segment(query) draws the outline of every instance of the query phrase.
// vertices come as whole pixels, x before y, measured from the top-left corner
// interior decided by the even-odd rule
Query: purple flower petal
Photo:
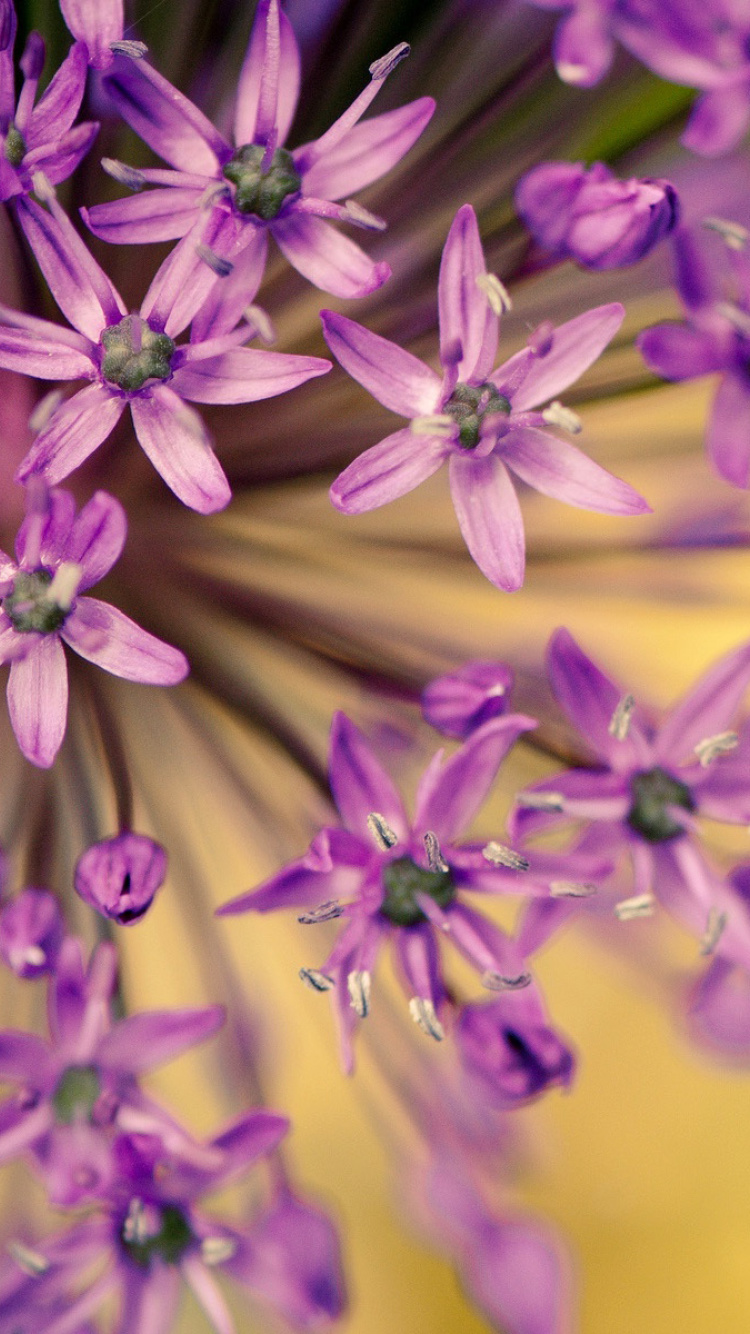
[[[59,138],[27,153],[23,164],[26,171],[32,176],[37,172],[43,172],[53,185],[63,182],[73,173],[88,152],[99,132],[99,124],[95,122],[86,122],[75,127]]]
[[[417,435],[408,427],[388,437],[359,456],[339,476],[330,488],[330,498],[336,508],[347,514],[358,514],[374,509],[406,494],[435,473],[444,461],[448,452],[444,438]]]
[[[200,255],[201,247],[220,250],[228,238],[234,238],[234,221],[217,208],[205,215],[200,213],[189,232],[181,239],[159,268],[150,285],[140,309],[141,317],[174,338],[185,329],[210,293],[216,281],[216,274]]]
[[[241,234],[244,245],[240,253],[232,258],[233,268],[228,280],[219,278],[192,321],[190,337],[193,343],[200,342],[235,329],[247,307],[253,301],[262,280],[267,258],[268,236],[266,229],[245,225]],[[165,193],[174,194],[173,190]]]
[[[172,384],[181,397],[195,402],[230,404],[252,402],[269,398],[288,391],[331,369],[331,363],[324,359],[248,348],[239,348],[216,357],[191,361],[189,351],[185,363],[174,374]]]
[[[17,328],[0,325],[0,367],[34,377],[49,380],[70,380],[91,377],[96,372],[90,353],[69,345],[68,340],[57,339],[50,331],[58,327],[36,319],[37,330],[30,328]]]
[[[455,360],[455,348],[460,347],[462,356],[458,364],[458,380],[480,382],[491,372],[497,349],[499,318],[491,308],[486,292],[480,289],[477,281],[487,273],[475,212],[467,203],[459,209],[452,223],[442,254],[439,281],[439,314],[441,357],[446,364]]]
[[[48,1063],[50,1050],[47,1044],[33,1034],[12,1030],[3,1030],[0,1034],[0,1077],[5,1082],[35,1083],[38,1076]]]
[[[209,1321],[214,1334],[236,1334],[236,1325],[221,1291],[211,1273],[197,1252],[189,1251],[180,1261],[180,1270],[186,1282]]]
[[[689,1021],[692,1034],[698,1040],[724,1056],[736,1059],[745,1063],[750,1055],[750,973],[743,969],[733,967],[726,959],[718,957],[713,959],[706,972],[693,989],[689,1003]]]
[[[464,458],[454,454],[450,459],[449,472],[452,497],[462,534],[472,557],[480,569],[494,585],[507,591],[516,591],[523,583],[525,560],[525,548],[523,524],[519,503],[511,480],[501,460],[494,455],[476,459],[469,456]]]
[[[289,132],[298,101],[300,82],[300,54],[291,25],[275,0],[262,0],[257,8],[250,39],[239,79],[235,112],[234,136],[237,147],[263,141],[266,136],[265,127],[260,138],[258,133],[259,105],[265,62],[274,64],[274,80],[272,116],[277,133],[277,145],[283,145]],[[278,42],[278,54],[268,51],[269,39]],[[268,118],[268,112],[264,107],[264,119]],[[278,21],[278,33],[275,25]]]
[[[41,473],[51,484],[62,480],[78,467],[111,433],[125,408],[127,400],[116,395],[99,383],[88,386],[63,402],[37,437],[17,472],[17,480],[24,481],[33,473]]]
[[[746,79],[740,82],[732,83],[706,91],[695,103],[686,129],[682,136],[682,143],[694,152],[707,156],[718,156],[737,146],[750,121],[750,86]]]
[[[449,843],[464,832],[486,799],[503,760],[520,735],[538,726],[535,719],[518,714],[493,719],[482,725],[440,769],[428,770],[431,778],[420,785],[414,824],[418,832],[433,830],[441,843]]]
[[[272,227],[273,235],[286,258],[301,274],[321,290],[342,298],[352,298],[364,296],[380,287],[390,276],[391,270],[387,262],[372,262],[361,248],[322,219],[293,212],[275,222]]]
[[[352,195],[384,175],[406,154],[420,136],[434,113],[435,105],[433,98],[423,97],[404,106],[367,120],[353,127],[339,143],[312,165],[304,177],[303,188],[305,194],[329,200],[336,200]]]
[[[625,314],[623,306],[615,302],[592,309],[556,328],[553,335],[551,348],[547,355],[536,357],[518,392],[512,396],[513,411],[521,413],[551,399],[577,380],[600,355],[619,329]],[[491,376],[493,382],[500,383],[517,358],[513,358]],[[516,356],[525,356],[525,349]]]
[[[0,25],[2,29],[2,49],[0,49],[0,116],[3,124],[7,124],[14,116],[16,102],[15,87],[15,66],[13,56],[17,30],[17,19],[14,4],[4,0]]]
[[[329,780],[334,799],[345,826],[362,837],[367,835],[367,816],[372,813],[381,814],[401,841],[408,836],[408,822],[400,796],[392,781],[380,764],[360,730],[343,713],[337,712],[333,718],[329,747]]]
[[[48,490],[42,485],[35,494],[30,490],[33,500],[16,536],[15,547],[18,562],[24,569],[36,568],[40,562],[52,568],[63,559],[63,554],[75,516],[75,500],[69,492],[58,489]]]
[[[570,442],[541,429],[527,427],[511,429],[500,445],[503,460],[524,482],[544,494],[571,505],[608,514],[631,515],[651,512],[647,502],[628,484],[601,467]]]
[[[57,304],[71,324],[93,342],[97,343],[104,326],[118,322],[127,312],[117,292],[91,255],[71,224],[53,199],[49,202],[53,212],[48,212],[31,199],[24,198],[18,201],[16,214]]]
[[[464,739],[478,726],[507,711],[513,682],[513,671],[505,664],[492,661],[475,661],[467,664],[453,673],[446,674],[428,683],[422,694],[421,705],[424,719],[439,731],[450,737]]]
[[[179,1308],[181,1280],[179,1268],[175,1265],[150,1264],[143,1272],[131,1263],[127,1269],[127,1280],[123,1285],[123,1303],[119,1318],[120,1329],[131,1334],[170,1334]],[[78,1334],[78,1324],[57,1329],[57,1322],[50,1334]]]
[[[67,719],[68,681],[64,650],[56,634],[39,636],[24,657],[15,659],[11,664],[7,692],[10,720],[21,751],[32,763],[43,768],[50,768],[63,740]]]
[[[73,124],[79,111],[86,85],[87,71],[87,54],[84,46],[76,44],[71,49],[50,82],[46,90],[32,112],[25,138],[28,150],[32,150],[52,140],[60,140]],[[23,164],[28,167],[28,158]]]
[[[563,81],[578,87],[589,88],[600,82],[610,68],[614,55],[615,45],[610,33],[610,20],[607,13],[601,11],[598,5],[580,4],[558,24],[553,45],[555,64],[559,76]]]
[[[727,916],[721,936],[721,956],[746,969],[750,969],[750,916],[747,905],[707,863],[699,847],[689,837],[680,837],[670,842],[653,845],[652,852],[654,862],[653,883],[660,900],[694,936],[702,937],[706,931],[711,910]]]
[[[183,187],[173,187],[150,190],[123,199],[81,210],[85,223],[97,237],[114,244],[136,244],[170,240],[184,236],[195,221],[204,191]]]
[[[110,44],[123,38],[123,0],[60,0],[60,8],[67,26],[74,37],[88,47],[91,63],[97,68],[103,68],[111,62]]]
[[[421,923],[396,934],[395,943],[398,962],[410,998],[416,997],[431,1002],[437,1015],[444,998],[444,989],[441,976],[439,956],[433,931],[428,923]]]
[[[688,325],[675,323],[664,323],[645,330],[636,339],[637,345],[649,369],[669,380],[683,380],[725,369],[730,353],[721,340]]]
[[[141,628],[116,608],[97,599],[85,597],[77,599],[60,632],[62,637],[78,654],[118,677],[131,681],[164,686],[178,684],[188,674],[189,664],[182,653]]]
[[[135,62],[126,57],[117,56],[103,84],[123,118],[151,148],[174,167],[215,178],[220,165],[231,156],[231,147],[196,106],[144,60]]]
[[[289,1118],[261,1109],[247,1113],[239,1118],[220,1134],[212,1139],[211,1146],[221,1151],[223,1162],[218,1172],[211,1174],[217,1187],[243,1172],[259,1158],[271,1152],[290,1130]]]
[[[696,798],[701,814],[711,819],[732,823],[750,824],[750,786],[748,782],[748,767],[750,760],[750,732],[744,727],[739,746],[728,755],[721,756],[704,770],[699,778],[691,781],[691,788]]]
[[[76,517],[64,550],[64,559],[80,565],[82,572],[79,588],[83,591],[95,584],[106,575],[121,555],[127,535],[127,518],[123,507],[115,498],[102,491],[97,491]]]
[[[725,730],[733,720],[739,705],[750,684],[750,641],[726,655],[711,667],[691,690],[668,715],[661,728],[655,743],[655,753],[661,763],[676,764],[692,756],[695,745]]]
[[[740,369],[735,373],[726,374],[719,387],[711,411],[706,440],[709,457],[720,476],[733,485],[746,489],[750,486],[750,378],[745,370]]]
[[[31,978],[54,972],[64,933],[64,924],[59,903],[54,895],[43,889],[28,888],[13,899],[6,901],[0,912],[0,955],[8,966],[20,977]]]
[[[583,652],[566,629],[562,628],[555,631],[550,640],[547,653],[547,668],[550,684],[557,699],[583,737],[591,746],[596,754],[618,772],[625,772],[641,764],[648,764],[651,756],[649,745],[637,716],[632,715],[627,736],[620,741],[609,732],[610,723],[623,693]]]
[[[119,1022],[104,1037],[97,1047],[97,1062],[104,1067],[134,1075],[139,1075],[172,1060],[191,1047],[204,1041],[218,1031],[225,1019],[225,1008],[219,1004],[211,1007],[168,1011],[152,1011],[133,1015]]]
[[[438,376],[420,360],[402,348],[343,315],[323,309],[321,316],[326,340],[331,350],[345,370],[386,407],[402,416],[414,418],[435,412],[440,399],[441,382]]]
[[[211,447],[200,417],[168,386],[162,385],[153,388],[148,397],[138,396],[131,400],[134,427],[140,444],[156,469],[173,492],[189,507],[201,513],[211,513],[224,508],[231,498],[231,491],[225,475]]]

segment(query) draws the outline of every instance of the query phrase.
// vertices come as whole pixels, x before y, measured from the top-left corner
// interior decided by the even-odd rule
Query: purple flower
[[[651,327],[638,336],[637,343],[648,367],[666,379],[679,381],[717,372],[724,372],[712,406],[706,440],[709,458],[719,475],[736,487],[750,487],[750,276],[750,260],[746,252],[728,247],[725,252],[734,289],[733,299],[726,291],[726,276],[712,264],[706,247],[692,233],[682,232],[675,239],[678,289],[688,318],[686,323],[669,322]]]
[[[9,1030],[0,1033],[0,1079],[20,1086],[19,1094],[0,1106],[0,1161],[7,1162],[23,1152],[31,1152],[53,1202],[69,1206],[84,1198],[101,1196],[117,1177],[114,1147],[116,1136],[125,1133],[157,1137],[171,1153],[202,1165],[206,1152],[139,1089],[135,1078],[210,1036],[223,1023],[223,1007],[145,1012],[112,1024],[111,1002],[116,979],[116,954],[110,944],[99,945],[85,971],[80,942],[70,937],[62,944],[49,995],[50,1044],[29,1033]]]
[[[226,223],[224,254],[240,262],[230,284],[225,285],[217,301],[227,300],[238,313],[228,320],[230,328],[257,288],[265,263],[269,230],[288,261],[316,286],[339,297],[359,297],[379,287],[391,273],[387,263],[373,263],[358,246],[329,226],[329,218],[379,231],[386,225],[348,197],[387,173],[415,143],[434,112],[434,101],[427,97],[359,124],[360,118],[409,48],[404,43],[370,66],[371,83],[320,138],[291,151],[283,147],[297,107],[300,77],[300,55],[291,26],[275,0],[260,0],[239,82],[234,114],[234,144],[217,131],[195,106],[147,63],[119,59],[104,83],[123,118],[174,170],[146,170],[135,174],[115,163],[113,174],[138,190],[148,183],[162,187],[144,195],[91,209],[86,218],[94,233],[110,241],[141,242],[183,237],[199,212],[206,189],[213,189],[215,214]],[[211,311],[214,333],[228,326],[224,310]]]
[[[6,902],[0,910],[0,955],[4,961],[20,978],[33,978],[54,971],[64,935],[64,924],[58,901],[49,891],[37,888],[28,888],[11,900]]]
[[[145,631],[109,603],[80,595],[107,574],[120,556],[125,542],[127,525],[124,509],[114,498],[99,490],[76,516],[74,499],[67,491],[51,490],[38,483],[29,487],[29,510],[15,540],[16,561],[0,551],[0,661],[11,661],[7,692],[10,720],[23,755],[41,768],[52,765],[66,730],[68,683],[63,642],[84,658],[123,679],[157,685],[171,685],[183,680],[189,669],[184,654]]]
[[[718,948],[728,960],[750,968],[750,915],[745,901],[724,882],[703,857],[697,836],[696,816],[746,825],[750,820],[750,728],[738,734],[728,730],[750,681],[750,643],[741,646],[715,664],[659,725],[627,696],[583,653],[565,629],[554,633],[547,653],[551,689],[586,742],[594,763],[551,776],[520,795],[510,828],[523,843],[530,834],[569,820],[583,823],[587,830],[579,847],[595,847],[603,855],[621,861],[626,854],[632,866],[634,895],[615,906],[620,919],[651,914],[657,897],[688,929],[701,938],[706,953]]]
[[[343,714],[334,716],[329,757],[329,781],[344,827],[322,829],[303,858],[291,863],[263,885],[219,909],[220,916],[251,911],[266,912],[293,906],[309,909],[299,920],[308,924],[343,917],[346,925],[321,970],[303,969],[301,975],[316,991],[333,990],[341,1033],[342,1060],[347,1071],[352,1069],[352,1031],[357,1018],[367,1015],[372,974],[380,948],[389,938],[393,941],[412,1016],[422,1030],[437,1040],[445,1036],[440,1017],[445,999],[438,941],[450,941],[481,974],[483,985],[492,990],[512,989],[530,983],[522,951],[502,930],[464,902],[464,893],[548,895],[551,880],[583,868],[549,854],[519,859],[513,850],[493,842],[460,844],[455,842],[487,798],[501,762],[518,737],[537,724],[525,715],[510,715],[485,722],[447,762],[441,750],[433,758],[418,785],[415,818],[410,823],[398,792],[361,733]]]
[[[162,846],[147,836],[126,831],[92,845],[80,857],[75,868],[74,885],[77,893],[97,911],[123,925],[131,924],[141,919],[150,906],[156,893],[163,883],[167,867],[167,856]]]
[[[159,267],[138,313],[129,314],[120,297],[89,252],[47,186],[36,181],[51,211],[26,198],[18,206],[18,216],[56,301],[76,331],[0,306],[0,366],[40,378],[91,381],[54,411],[17,472],[21,481],[38,472],[53,484],[68,476],[109,436],[128,405],[138,441],[166,483],[185,504],[204,514],[225,507],[232,495],[199,415],[184,402],[243,403],[275,396],[331,369],[326,360],[241,347],[252,331],[245,325],[222,337],[199,339],[194,327],[190,343],[178,345],[174,340],[187,326],[217,280],[214,271],[201,258],[200,246],[209,245],[222,220],[210,214],[200,215],[194,228]]]
[[[475,661],[430,682],[422,693],[422,713],[428,723],[447,736],[463,740],[480,725],[508,710],[513,682],[513,672],[506,664],[490,661]]]
[[[102,71],[110,66],[114,57],[112,45],[122,42],[124,22],[123,0],[60,0],[60,8],[67,27],[77,41],[85,46],[89,64]]]
[[[601,162],[587,169],[580,163],[549,162],[539,165],[522,178],[515,192],[516,210],[537,242],[561,258],[570,258],[591,269],[602,270],[631,265],[644,257],[676,226],[679,215],[679,201],[675,188],[666,180],[633,178],[622,182]]]
[[[15,70],[13,56],[17,22],[12,0],[4,0],[0,28],[0,200],[7,200],[26,194],[33,188],[33,176],[42,171],[53,184],[66,180],[84,157],[98,133],[99,125],[91,121],[73,126],[81,104],[86,84],[87,61],[85,47],[74,45],[36,106],[34,102],[45,59],[45,43],[36,31],[29,35],[20,63],[24,79],[18,102],[15,96]]]
[[[563,9],[567,12],[557,27],[554,43],[554,60],[559,77],[569,84],[586,88],[595,85],[607,74],[614,58],[616,29],[615,12],[618,7],[618,0],[529,0],[538,7],[552,10]]]
[[[721,939],[715,953],[703,975],[691,990],[687,1005],[689,1029],[693,1038],[717,1056],[747,1065],[750,1054],[750,969],[739,966],[723,955]],[[750,911],[750,866],[744,865],[736,868],[729,879],[737,899]]]
[[[612,476],[568,442],[546,430],[549,424],[578,431],[578,418],[556,402],[544,411],[535,410],[577,379],[592,364],[619,328],[625,311],[617,302],[596,308],[558,327],[543,324],[532,336],[527,347],[493,372],[500,313],[507,296],[495,276],[487,274],[474,210],[466,204],[457,212],[443,251],[439,287],[440,342],[443,378],[408,352],[340,314],[321,312],[329,347],[347,371],[387,408],[413,421],[364,453],[338,477],[329,491],[334,505],[347,514],[365,513],[409,492],[448,461],[451,492],[461,530],[474,561],[494,585],[515,592],[524,583],[525,549],[521,512],[508,467],[525,483],[568,504],[612,514],[639,514],[650,507],[628,484]]]
[[[457,1045],[465,1069],[491,1104],[506,1108],[526,1102],[556,1085],[569,1087],[574,1073],[574,1056],[567,1044],[550,1028],[538,988],[532,984],[518,992],[509,992],[491,1000],[462,1006],[455,1031]]]

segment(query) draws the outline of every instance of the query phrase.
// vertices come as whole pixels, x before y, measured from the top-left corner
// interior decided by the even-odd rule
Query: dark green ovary
[[[52,1095],[51,1101],[57,1123],[63,1125],[71,1125],[76,1122],[91,1122],[95,1104],[101,1093],[101,1085],[97,1069],[93,1066],[71,1066],[64,1071]]]
[[[242,146],[223,169],[223,174],[235,187],[234,203],[238,211],[243,214],[252,214],[265,221],[271,221],[277,217],[288,198],[300,192],[301,178],[295,169],[292,155],[285,149],[276,149],[269,165],[264,171],[262,166],[265,155],[264,146],[251,144]]]
[[[416,900],[416,894],[428,895],[441,908],[449,907],[455,896],[455,890],[450,871],[434,871],[422,869],[409,857],[401,857],[389,863],[382,872],[382,881],[385,893],[379,912],[397,926],[412,926],[427,920]]]
[[[667,807],[678,807],[687,811],[695,810],[695,801],[689,788],[662,768],[656,767],[650,770],[636,773],[631,780],[632,803],[627,819],[629,826],[648,841],[655,843],[671,840],[684,833],[684,826],[675,819]]]
[[[174,1205],[159,1206],[161,1225],[158,1232],[141,1239],[128,1239],[123,1230],[120,1240],[128,1256],[141,1268],[148,1268],[155,1258],[167,1264],[177,1264],[195,1239],[183,1212]]]
[[[16,631],[23,633],[51,633],[60,629],[69,613],[48,597],[48,591],[53,578],[52,574],[43,568],[35,571],[20,571],[16,577],[11,592],[2,600],[2,607]]]
[[[101,371],[103,379],[127,392],[137,392],[150,380],[163,381],[168,379],[172,374],[171,359],[176,347],[173,340],[162,332],[155,332],[138,314],[126,317],[117,324],[106,328],[101,335],[102,354]]]
[[[5,137],[4,150],[4,155],[9,164],[15,168],[20,166],[24,158],[26,151],[26,144],[21,134],[11,122]]]
[[[468,450],[476,448],[480,441],[482,424],[485,417],[500,414],[509,417],[511,410],[511,403],[504,395],[500,395],[490,382],[477,386],[458,383],[442,411],[453,419],[459,428],[459,442],[463,448]]]

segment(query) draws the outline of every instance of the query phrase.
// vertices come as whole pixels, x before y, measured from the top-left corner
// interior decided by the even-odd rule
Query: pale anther
[[[635,698],[630,694],[626,694],[619,701],[612,715],[608,728],[609,734],[619,741],[625,740],[628,735],[635,706]]]
[[[337,901],[327,901],[308,912],[298,916],[298,922],[302,924],[316,924],[336,919],[342,915],[343,909]]]
[[[750,238],[750,234],[747,229],[740,224],[714,216],[703,218],[702,224],[706,229],[714,231],[720,235],[727,247],[733,250],[739,251],[744,250]]]
[[[323,992],[331,990],[335,985],[334,979],[323,973],[314,969],[302,968],[299,972],[299,976],[302,981],[312,989],[319,992]]]
[[[397,836],[383,816],[375,811],[367,815],[367,826],[381,850],[387,850],[396,845],[398,841]]]
[[[276,330],[268,313],[259,305],[251,304],[245,308],[243,314],[245,319],[260,339],[267,344],[273,344],[277,339]]]
[[[132,191],[140,191],[146,184],[146,179],[140,171],[118,160],[106,157],[101,159],[101,166],[112,178]]]
[[[525,871],[529,869],[529,861],[523,856],[514,850],[495,841],[490,841],[482,850],[482,855],[486,861],[495,866],[501,866],[512,870]]]
[[[707,738],[695,745],[694,751],[699,760],[702,767],[707,767],[717,758],[721,755],[729,752],[736,748],[739,742],[739,735],[733,731],[726,731]]]
[[[705,931],[700,942],[700,955],[705,956],[712,954],[717,946],[727,924],[728,916],[726,912],[717,910],[713,905],[709,912]]]
[[[574,898],[589,897],[597,893],[597,886],[591,883],[557,880],[549,883],[549,892],[552,897],[561,898],[569,897]]]
[[[36,172],[32,174],[32,184],[34,192],[39,199],[43,202],[48,203],[56,198],[56,193],[53,186],[47,177],[43,172]]]
[[[8,1253],[22,1271],[31,1277],[39,1277],[48,1271],[51,1262],[42,1254],[28,1247],[19,1241],[10,1241],[7,1247]]]
[[[65,396],[64,391],[57,389],[53,389],[39,400],[29,417],[28,422],[29,427],[33,434],[38,434],[46,427],[54,413],[62,402]]]
[[[433,831],[427,831],[424,835],[423,840],[428,861],[429,869],[434,872],[448,872],[449,868],[441,853],[438,839],[436,835]]]
[[[614,912],[620,921],[626,921],[641,917],[647,917],[653,915],[655,907],[655,900],[652,894],[644,893],[621,901],[615,905]]]
[[[411,419],[410,430],[417,435],[423,435],[436,436],[447,439],[452,438],[456,430],[455,423],[451,417],[446,414],[432,414]]]
[[[512,309],[512,300],[505,286],[494,273],[482,273],[476,276],[476,285],[486,296],[493,313],[498,316]]]
[[[553,812],[562,812],[565,807],[565,799],[562,793],[554,792],[521,792],[516,798],[517,804],[523,808]]]
[[[542,411],[542,417],[546,424],[560,428],[571,434],[577,434],[582,431],[583,425],[580,417],[571,409],[566,406],[556,399]]]
[[[353,224],[369,230],[384,231],[387,227],[386,221],[362,206],[356,200],[348,199],[344,203],[346,218]]]
[[[369,1012],[370,1005],[371,979],[370,973],[365,970],[353,970],[347,976],[347,987],[350,999],[350,1004],[360,1018],[366,1017]]]
[[[196,253],[218,277],[226,278],[232,273],[234,266],[230,261],[219,256],[208,246],[202,243],[196,246]]]
[[[724,316],[733,326],[737,331],[746,336],[750,336],[750,315],[736,304],[731,302],[719,302],[716,306],[717,312]]]
[[[132,59],[139,60],[144,58],[148,53],[148,48],[146,44],[140,41],[127,39],[114,42],[110,44],[110,50],[116,54],[121,54]]]
[[[82,567],[74,562],[64,561],[58,567],[53,578],[46,591],[44,600],[57,606],[64,611],[69,610],[78,590],[83,572]]]
[[[494,970],[487,970],[482,975],[481,980],[482,986],[492,991],[520,990],[530,985],[532,980],[530,973],[524,972],[514,975],[506,975]]]
[[[122,1232],[123,1239],[128,1242],[141,1242],[147,1239],[148,1235],[146,1230],[145,1213],[142,1200],[135,1196],[131,1201],[126,1218],[123,1225]]]
[[[437,1041],[442,1041],[445,1036],[445,1031],[436,1014],[433,1002],[428,999],[420,997],[412,997],[409,1002],[409,1011],[412,1019],[424,1033]]]
[[[389,76],[401,61],[409,56],[411,48],[408,43],[402,42],[393,48],[384,56],[372,63],[369,67],[369,72],[374,80],[382,80]]]
[[[47,957],[45,951],[38,945],[32,944],[27,946],[17,953],[21,962],[33,966],[42,966],[45,962]]]
[[[230,1237],[205,1237],[200,1244],[201,1258],[207,1266],[216,1266],[233,1257],[237,1250],[237,1242]]]

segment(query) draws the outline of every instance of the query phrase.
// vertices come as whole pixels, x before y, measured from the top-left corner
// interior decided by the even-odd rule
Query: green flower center
[[[657,767],[634,774],[631,782],[632,803],[627,819],[629,826],[648,841],[655,843],[670,840],[684,833],[684,827],[669,812],[668,807],[679,807],[687,811],[695,810],[695,801],[689,788],[663,769]]]
[[[26,152],[26,144],[23,137],[16,127],[11,123],[5,137],[4,150],[4,155],[6,159],[12,167],[17,167],[21,165]]]
[[[158,1214],[158,1228],[154,1232],[152,1220],[148,1220],[148,1235],[144,1235],[138,1220],[138,1205],[134,1213],[133,1205],[120,1231],[120,1241],[128,1256],[141,1268],[148,1268],[156,1258],[167,1264],[177,1264],[194,1240],[193,1233],[183,1212],[175,1205],[168,1204],[157,1206],[145,1205],[144,1215],[154,1213]]]
[[[511,410],[510,401],[503,395],[499,394],[491,383],[486,382],[478,386],[473,386],[462,383],[458,383],[442,411],[453,419],[459,427],[459,442],[464,449],[475,449],[479,443],[482,423],[485,416],[501,414],[509,417]]]
[[[101,1093],[101,1084],[96,1067],[90,1066],[72,1066],[65,1070],[54,1091],[51,1099],[57,1124],[70,1125],[76,1122],[90,1122],[95,1104]]]
[[[2,607],[16,631],[23,632],[51,633],[61,628],[70,609],[64,609],[47,595],[53,578],[52,574],[43,568],[32,572],[22,571],[15,578],[11,592],[2,600]]]
[[[139,315],[134,314],[124,318],[117,324],[106,328],[101,335],[103,354],[101,372],[104,379],[127,392],[138,392],[148,380],[167,380],[171,374],[171,359],[176,347],[173,341],[167,334],[154,331]]]
[[[301,179],[295,169],[292,155],[282,147],[275,151],[268,167],[264,171],[262,166],[266,151],[262,145],[249,144],[241,147],[234,156],[223,168],[223,175],[235,185],[235,206],[242,214],[253,214],[265,221],[270,221],[277,217],[286,199],[300,191]]]
[[[385,893],[379,912],[393,923],[400,926],[412,926],[427,919],[416,901],[416,894],[428,895],[441,908],[449,907],[455,896],[455,888],[449,871],[436,871],[421,869],[408,855],[389,862],[382,872],[382,877]]]

